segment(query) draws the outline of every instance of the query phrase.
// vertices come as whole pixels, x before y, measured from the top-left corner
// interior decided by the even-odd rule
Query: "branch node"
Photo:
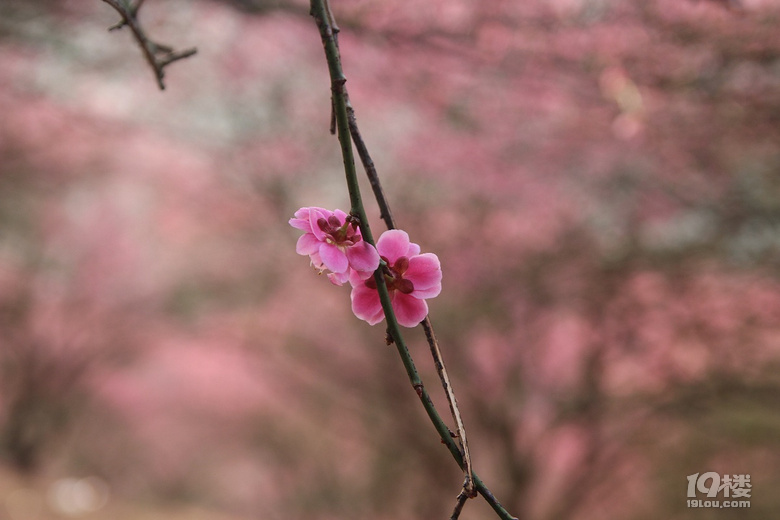
[[[129,26],[135,40],[141,48],[145,58],[155,74],[160,91],[166,88],[163,81],[164,75],[164,68],[175,61],[189,57],[197,53],[197,48],[192,48],[177,52],[170,46],[154,42],[148,38],[137,17],[144,0],[138,0],[135,5],[130,5],[127,1],[119,0],[102,0],[117,11],[122,19],[117,23],[109,27],[108,31],[114,31]]]
[[[466,491],[468,484],[468,477],[466,477],[466,481],[464,481],[464,487],[458,495],[456,500],[456,504],[452,514],[449,520],[458,520],[464,506],[466,502],[469,498],[473,498]]]
[[[127,25],[127,23],[124,19],[109,27],[108,30],[109,32],[121,29],[122,28]]]

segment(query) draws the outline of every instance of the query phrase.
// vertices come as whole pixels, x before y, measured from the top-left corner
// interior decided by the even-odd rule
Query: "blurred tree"
[[[780,192],[780,40],[777,2],[743,2],[737,11],[712,2],[496,1],[480,2],[343,2],[336,6],[350,94],[400,225],[443,260],[445,292],[430,307],[466,417],[476,468],[522,518],[704,518],[707,512],[685,508],[686,475],[698,472],[752,473],[755,486],[750,513],[767,518],[777,511],[778,415]],[[167,41],[196,42],[202,54],[170,69],[169,91],[160,98],[128,36],[104,33],[114,14],[99,2],[4,2],[0,7],[0,109],[0,271],[3,453],[19,468],[32,467],[66,437],[61,426],[78,411],[84,434],[68,441],[69,471],[98,470],[128,497],[155,492],[267,518],[429,517],[451,509],[459,476],[427,427],[380,332],[350,319],[347,294],[306,273],[284,224],[301,205],[337,206],[346,201],[336,143],[328,138],[328,83],[317,35],[304,2],[170,2],[146,4],[143,22]],[[463,517],[491,518],[481,505],[469,503]],[[124,439],[128,448],[118,455],[106,438]],[[93,419],[111,411],[118,426]],[[437,376],[421,362],[429,387]]]

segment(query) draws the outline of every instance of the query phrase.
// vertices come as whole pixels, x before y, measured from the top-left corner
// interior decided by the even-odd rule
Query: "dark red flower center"
[[[383,256],[381,258],[386,264],[383,270],[384,274],[385,284],[390,292],[397,290],[404,294],[410,294],[415,290],[412,281],[403,277],[409,266],[409,260],[406,256],[398,258],[395,263],[391,265],[387,258]],[[365,281],[365,285],[372,289],[377,289],[376,279],[372,277]]]
[[[354,224],[350,225],[350,221],[342,224],[337,216],[331,215],[328,219],[320,218],[316,221],[320,230],[327,235],[326,240],[338,246],[352,246],[361,240],[361,236],[356,232],[357,226]]]

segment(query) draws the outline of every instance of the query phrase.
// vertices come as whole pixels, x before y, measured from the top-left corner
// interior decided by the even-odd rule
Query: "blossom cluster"
[[[440,293],[442,274],[438,257],[432,253],[422,253],[419,245],[411,242],[407,233],[401,230],[387,230],[379,237],[375,247],[363,240],[357,223],[346,213],[337,209],[332,211],[317,207],[305,207],[298,210],[289,222],[291,226],[304,232],[297,242],[296,251],[302,255],[308,255],[313,266],[321,272],[328,271],[328,277],[333,284],[341,285],[348,281],[352,288],[351,297],[352,309],[356,316],[372,325],[382,322],[384,315],[377,288],[377,278],[373,275],[378,269],[387,288],[398,323],[406,327],[413,327],[423,320],[428,313],[426,299],[435,297]]]

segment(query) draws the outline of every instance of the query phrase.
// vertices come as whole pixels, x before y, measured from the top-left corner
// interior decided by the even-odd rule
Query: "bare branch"
[[[466,502],[469,498],[469,493],[466,488],[470,485],[470,479],[466,477],[463,488],[459,494],[457,498],[456,505],[450,518],[450,520],[458,520],[464,506]]]
[[[102,0],[117,11],[122,19],[116,24],[109,27],[109,31],[118,30],[125,26],[129,26],[134,38],[141,48],[145,58],[155,73],[158,85],[161,90],[165,90],[164,77],[164,67],[176,61],[192,56],[198,51],[195,47],[176,52],[172,47],[155,42],[149,39],[138,20],[138,13],[145,0],[139,0],[132,6],[128,0]]]

